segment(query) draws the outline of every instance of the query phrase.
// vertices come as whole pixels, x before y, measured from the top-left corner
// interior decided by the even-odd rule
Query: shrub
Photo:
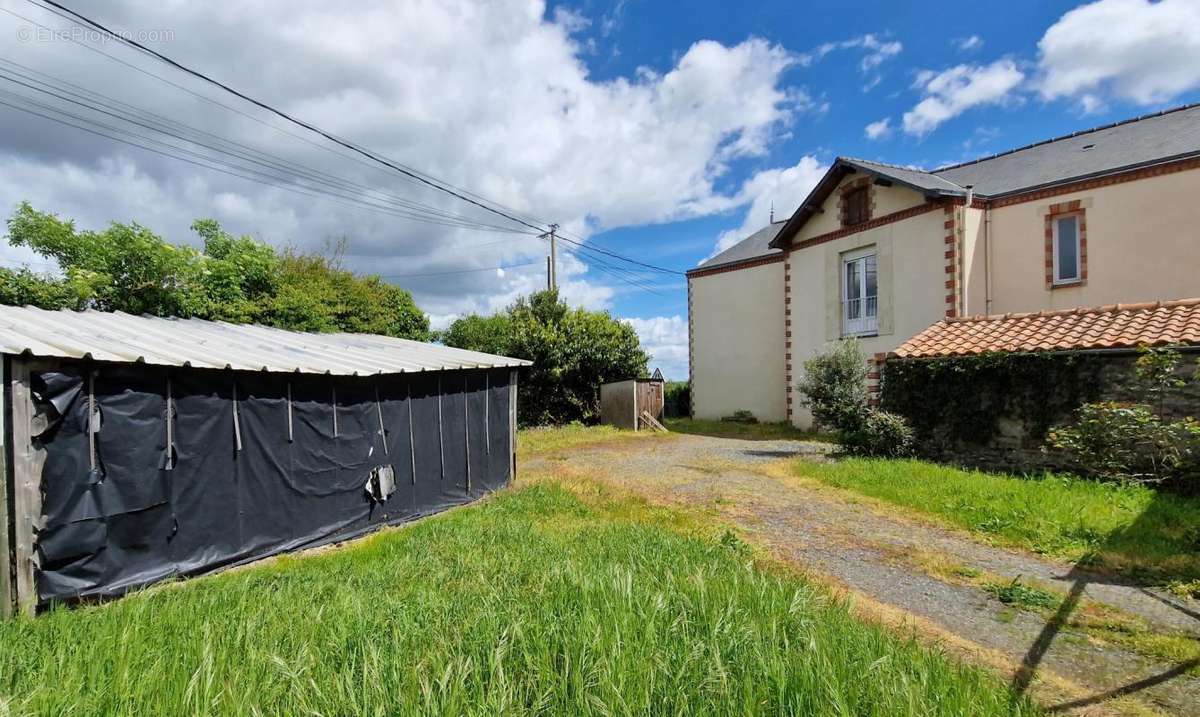
[[[815,420],[823,427],[835,431],[844,449],[857,455],[895,457],[911,454],[914,442],[913,431],[904,417],[868,406],[866,390],[867,367],[865,358],[857,342],[851,339],[839,341],[831,351],[816,356],[805,362],[803,374],[798,385],[803,397],[803,404],[810,408]]]
[[[1186,382],[1175,376],[1181,358],[1175,349],[1142,347],[1133,371],[1151,403],[1125,403],[1109,402],[1087,403],[1078,408],[1073,425],[1056,427],[1048,434],[1048,445],[1066,452],[1080,471],[1092,477],[1119,481],[1156,482],[1195,477],[1200,471],[1200,423],[1190,417],[1175,421],[1168,420],[1164,414],[1165,401],[1171,390],[1184,386]]]
[[[803,397],[802,401],[811,411],[814,418],[822,427],[840,432],[857,427],[862,419],[862,414],[866,406],[866,384],[867,370],[866,359],[855,339],[838,341],[831,351],[815,356],[804,363],[802,375],[798,385]]]
[[[912,454],[914,443],[914,432],[904,417],[868,406],[863,412],[857,428],[841,434],[842,443],[847,450],[858,455],[891,458],[906,456]]]

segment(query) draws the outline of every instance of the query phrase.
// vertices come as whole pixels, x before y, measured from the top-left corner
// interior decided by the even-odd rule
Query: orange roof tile
[[[1092,308],[945,319],[937,322],[898,347],[891,355],[904,358],[943,357],[969,355],[991,352],[1029,352],[1124,348],[1132,348],[1142,345],[1200,345],[1200,298],[1133,304],[1119,304]]]

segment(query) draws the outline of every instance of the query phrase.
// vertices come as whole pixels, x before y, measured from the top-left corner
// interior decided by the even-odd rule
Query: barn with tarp
[[[507,484],[514,475],[517,370],[525,361],[384,336],[302,333],[258,326],[89,311],[47,311],[26,307],[0,307],[0,352],[3,356],[4,489],[0,494],[0,610],[33,612],[50,604],[107,598],[162,580],[196,575],[285,552],[343,540],[472,501]]]

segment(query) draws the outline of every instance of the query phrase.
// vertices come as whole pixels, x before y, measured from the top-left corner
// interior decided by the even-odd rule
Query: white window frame
[[[839,265],[840,302],[839,303],[841,335],[846,337],[857,336],[878,336],[878,293],[879,281],[877,248],[872,246],[841,254]],[[859,302],[862,309],[858,318],[849,318],[849,302],[846,278],[848,264],[862,262],[862,270],[858,272],[859,282]],[[874,259],[876,280],[876,294],[867,295],[866,262],[868,258]]]
[[[1080,223],[1081,215],[1072,213],[1072,214],[1055,215],[1051,216],[1052,232],[1052,285],[1059,286],[1077,284],[1082,281],[1083,263],[1081,251],[1081,240]],[[1061,277],[1060,272],[1059,262],[1060,252],[1060,242],[1059,231],[1060,221],[1068,219],[1073,220],[1075,225],[1075,262],[1076,274],[1072,277]]]

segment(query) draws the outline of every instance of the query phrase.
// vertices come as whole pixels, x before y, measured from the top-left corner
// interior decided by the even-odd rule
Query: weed
[[[1052,610],[1057,608],[1062,600],[1059,596],[1047,591],[1022,583],[1019,576],[1008,583],[989,582],[983,585],[983,589],[1001,602],[1010,606],[1036,610],[1047,609]]]

